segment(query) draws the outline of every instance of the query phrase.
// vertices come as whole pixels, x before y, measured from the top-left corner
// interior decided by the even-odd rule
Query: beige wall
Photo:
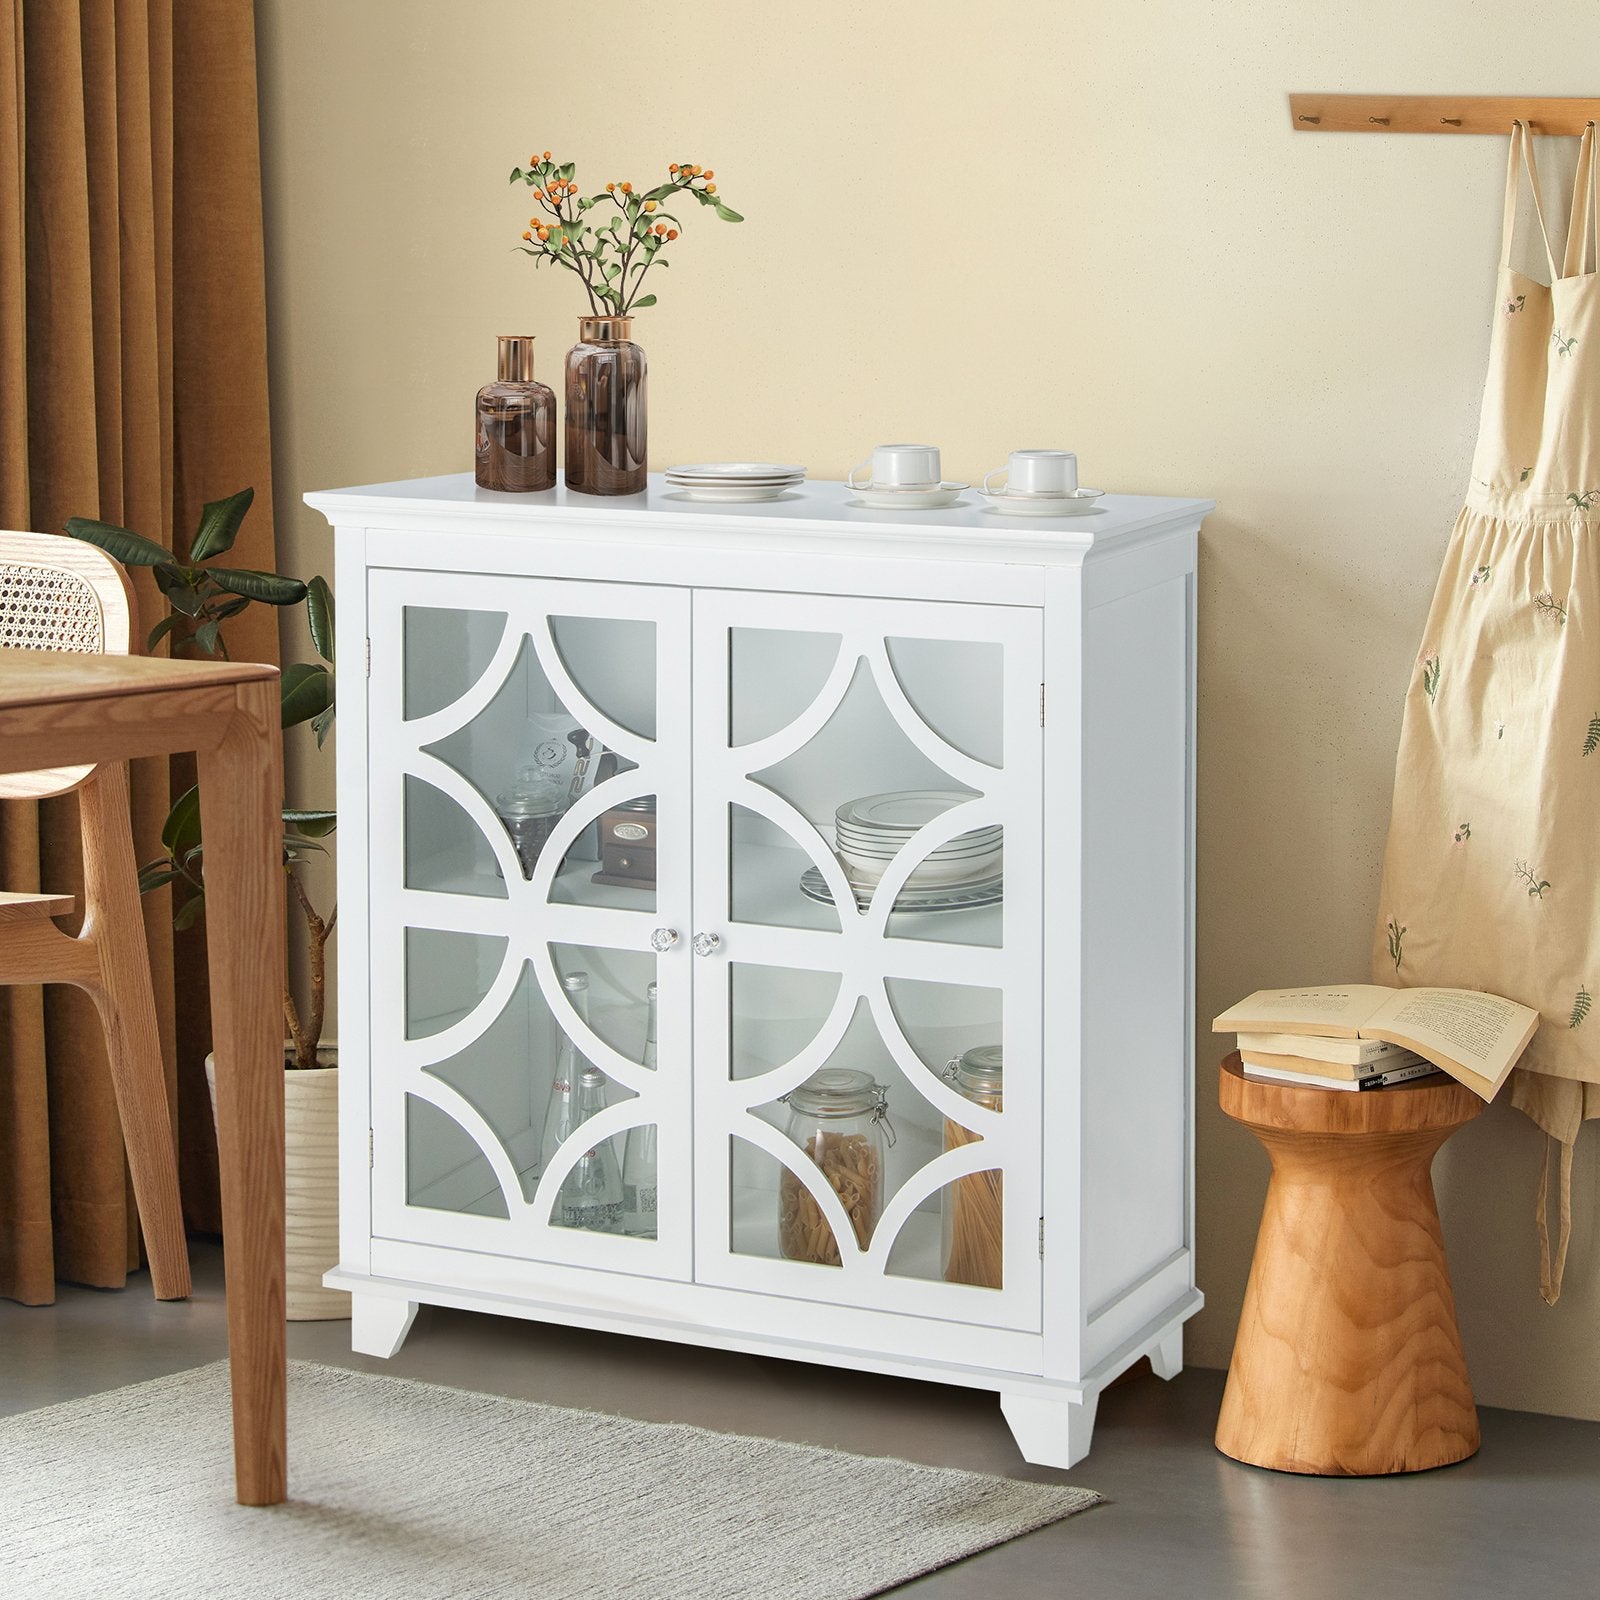
[[[473,391],[491,375],[497,332],[537,331],[548,377],[575,329],[577,286],[509,252],[528,210],[504,175],[535,146],[579,161],[582,182],[654,177],[670,158],[712,165],[742,228],[696,215],[639,333],[650,355],[653,460],[772,456],[837,477],[875,440],[915,437],[941,442],[953,474],[969,479],[1021,444],[1075,447],[1088,481],[1121,490],[1214,496],[1202,551],[1199,1005],[1204,1019],[1251,988],[1363,973],[1402,697],[1439,560],[1468,472],[1493,284],[1503,143],[1481,138],[1291,136],[1284,97],[1292,88],[1584,94],[1597,82],[1592,5],[1576,0],[1513,8],[1438,0],[1212,0],[760,4],[680,0],[598,7],[513,0],[259,0],[280,528],[291,569],[328,565],[324,525],[296,504],[303,489],[468,469]],[[1508,1108],[1495,1108],[1440,1160],[1441,1196],[1472,1366],[1482,1401],[1600,1418],[1600,1140],[1580,1155],[1568,1295],[1554,1311],[1538,1301],[1532,1208],[1540,1141]],[[1263,1155],[1214,1110],[1212,1038],[1200,1036],[1199,1275],[1210,1306],[1192,1326],[1191,1360],[1225,1365],[1265,1178]]]

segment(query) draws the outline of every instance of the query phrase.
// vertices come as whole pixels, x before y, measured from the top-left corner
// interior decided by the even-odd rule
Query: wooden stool
[[[1461,1343],[1430,1173],[1432,1158],[1452,1132],[1478,1115],[1483,1103],[1451,1078],[1430,1077],[1376,1091],[1344,1092],[1248,1079],[1236,1053],[1221,1064],[1220,1099],[1224,1112],[1256,1133],[1272,1159],[1272,1170],[1216,1434],[1217,1449],[1236,1460],[1281,1471],[1325,1475],[1379,1475],[1425,1470],[1467,1459],[1479,1449],[1479,1426]]]

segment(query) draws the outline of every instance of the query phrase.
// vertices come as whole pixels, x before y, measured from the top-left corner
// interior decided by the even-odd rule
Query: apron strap
[[[1526,172],[1533,197],[1535,212],[1552,280],[1558,275],[1554,255],[1550,245],[1543,212],[1541,191],[1533,153],[1531,130],[1525,122],[1518,120],[1513,125],[1510,142],[1503,217],[1502,266],[1510,266],[1518,199],[1519,167]]]
[[[1592,120],[1585,125],[1576,171],[1563,270],[1563,277],[1579,275],[1588,270],[1590,243],[1594,240],[1596,257],[1600,259],[1600,238],[1596,238],[1596,229],[1600,224],[1600,171],[1595,162],[1596,124]]]
[[[1555,1305],[1560,1298],[1571,1229],[1571,1176],[1574,1147],[1547,1135],[1545,1152],[1541,1168],[1535,1220],[1539,1236],[1541,1257],[1541,1297],[1549,1305]],[[1559,1149],[1558,1231],[1556,1248],[1552,1256],[1548,1226],[1548,1198],[1552,1145]]]

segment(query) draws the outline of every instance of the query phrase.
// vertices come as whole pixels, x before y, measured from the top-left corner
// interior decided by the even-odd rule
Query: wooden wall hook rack
[[[1600,122],[1600,98],[1481,96],[1322,94],[1290,94],[1291,127],[1298,132],[1371,132],[1507,135],[1514,121],[1524,120],[1540,135],[1581,135],[1587,122]]]

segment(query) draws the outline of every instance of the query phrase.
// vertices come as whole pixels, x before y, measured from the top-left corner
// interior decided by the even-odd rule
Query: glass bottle
[[[1003,1247],[1003,1174],[993,1169],[962,1176],[944,1188],[942,1207],[942,1267],[946,1281],[999,1289],[1002,1285]],[[968,1100],[997,1113],[1003,1109],[1003,1050],[999,1044],[976,1047],[948,1063],[945,1074]],[[959,1148],[980,1136],[947,1117],[944,1126],[944,1150]]]
[[[641,492],[646,488],[647,458],[646,358],[642,348],[630,342],[631,316],[587,316],[580,319],[579,341],[569,352],[566,364],[566,422],[565,483],[568,490],[597,495],[623,495]]]
[[[894,1143],[893,1127],[887,1120],[886,1089],[864,1071],[828,1067],[818,1071],[783,1098],[789,1108],[786,1133],[820,1169],[839,1198],[851,1222],[855,1247],[866,1250],[882,1208],[886,1146]],[[804,1183],[785,1167],[779,1182],[779,1246],[785,1259],[840,1266],[840,1248],[824,1213]]]
[[[588,1068],[588,1062],[579,1054],[569,1032],[558,1021],[559,1037],[553,1082],[545,1116],[541,1148],[541,1171],[547,1169],[559,1148],[583,1120],[579,1106],[580,1075]],[[588,1022],[589,979],[586,971],[575,971],[563,976],[562,987],[577,1016]]]
[[[496,491],[533,492],[553,488],[555,480],[555,395],[549,387],[534,380],[534,336],[499,336],[498,380],[479,390],[476,403],[475,481],[479,487]]]
[[[564,1180],[557,1200],[554,1220],[562,1227],[617,1234],[623,1231],[623,1183],[612,1141],[606,1138],[584,1152]],[[575,1127],[579,1127],[606,1107],[606,1076],[592,1065],[585,1065],[580,1075]]]
[[[657,1234],[657,1124],[649,1123],[630,1129],[627,1136],[623,1164],[624,1217],[623,1232],[634,1237],[655,1238]],[[657,1070],[658,986],[652,981],[647,988],[647,1022],[642,1064],[648,1070]]]
[[[563,788],[534,764],[520,768],[510,788],[495,798],[496,810],[515,848],[524,878],[531,879],[539,854],[563,816],[566,808],[566,796]]]

